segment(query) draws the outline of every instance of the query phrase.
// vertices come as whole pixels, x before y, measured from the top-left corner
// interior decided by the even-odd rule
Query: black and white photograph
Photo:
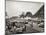
[[[18,34],[24,34],[31,33],[29,34],[34,33],[44,33],[44,2],[37,2],[25,1],[12,0],[6,0],[6,5],[5,9],[6,7],[5,14],[5,35],[9,35]]]

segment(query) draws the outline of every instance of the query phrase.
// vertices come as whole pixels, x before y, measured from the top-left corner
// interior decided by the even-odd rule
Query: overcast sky
[[[6,4],[6,11],[9,17],[15,16],[19,16],[23,11],[24,13],[28,12],[28,11],[32,13],[33,16],[40,8],[43,4],[44,3],[37,3],[25,2],[17,2],[7,1]]]

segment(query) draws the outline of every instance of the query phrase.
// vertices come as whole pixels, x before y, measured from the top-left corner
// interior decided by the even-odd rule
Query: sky
[[[31,12],[33,16],[37,11],[38,11],[43,4],[44,3],[39,3],[27,2],[18,2],[10,1],[6,1],[6,11],[9,17],[16,16],[18,16],[22,14],[23,11],[26,15],[26,12]]]

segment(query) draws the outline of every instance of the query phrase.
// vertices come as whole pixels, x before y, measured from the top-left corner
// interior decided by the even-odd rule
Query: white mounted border
[[[5,29],[4,25],[5,27],[5,15],[4,17],[5,11],[5,0],[0,0],[0,35],[5,35],[4,31],[5,32],[4,28]],[[40,33],[28,34],[22,34],[23,35],[46,35],[46,30],[45,31],[45,33]],[[33,0],[31,1],[40,2],[45,2],[45,9],[44,7],[45,11],[46,11],[46,0]],[[46,29],[46,18],[45,20],[45,29]],[[45,19],[46,17],[46,12],[45,13]],[[16,35],[20,35],[20,34],[16,34]],[[27,1],[28,0],[26,0],[26,1]]]
[[[44,2],[44,0],[6,0],[9,1],[26,1],[37,2]]]

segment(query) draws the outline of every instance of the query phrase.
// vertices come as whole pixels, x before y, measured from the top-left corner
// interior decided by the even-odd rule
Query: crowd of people
[[[28,21],[22,22],[20,21],[20,22],[16,21],[15,22],[10,22],[10,20],[9,19],[6,19],[6,26],[5,27],[6,27],[6,34],[10,34],[11,32],[12,34],[20,34],[20,33],[35,33],[35,32],[43,32],[44,31],[44,23],[43,22],[35,22],[35,21],[27,20]],[[33,24],[35,24],[33,25]],[[34,26],[34,25],[36,25]],[[35,27],[35,26],[37,26]],[[21,20],[21,19],[20,20]],[[39,27],[38,27],[39,26]],[[33,27],[34,27],[34,28]],[[35,29],[34,29],[35,28]],[[38,29],[37,29],[38,28]]]

